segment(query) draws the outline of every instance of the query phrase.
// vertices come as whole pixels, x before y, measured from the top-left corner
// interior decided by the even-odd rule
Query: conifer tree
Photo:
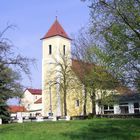
[[[30,72],[29,67],[29,63],[34,61],[33,59],[29,59],[20,55],[21,54],[15,54],[17,53],[13,51],[13,45],[9,39],[5,37],[5,33],[10,29],[14,27],[15,26],[9,25],[4,29],[4,30],[0,32],[0,118],[2,118],[3,122],[7,121],[9,119],[10,113],[9,115],[7,101],[10,98],[16,97],[20,97],[22,92],[22,86],[20,82],[21,78],[21,72],[23,72],[27,74],[29,77]]]

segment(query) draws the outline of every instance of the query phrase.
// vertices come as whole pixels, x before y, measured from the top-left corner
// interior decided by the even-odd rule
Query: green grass
[[[0,125],[0,140],[140,140],[140,119],[92,119],[90,120],[79,120],[64,122],[65,121],[53,122],[38,122],[30,123],[16,124],[12,124]]]

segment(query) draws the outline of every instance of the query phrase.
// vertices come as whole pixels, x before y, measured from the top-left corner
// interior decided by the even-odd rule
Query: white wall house
[[[24,106],[10,105],[8,108],[8,109],[10,113],[10,115],[12,119],[16,119],[18,116],[18,114],[22,114],[23,117],[28,116],[29,116],[29,113]]]
[[[99,102],[96,103],[96,114],[140,114],[140,94],[138,93],[132,93],[130,94],[118,95],[113,98],[116,98],[116,103],[113,104],[115,105],[105,105],[101,107],[99,104]]]
[[[27,109],[25,110],[29,111],[32,116],[36,116],[35,115],[42,112],[42,90],[40,89],[33,89],[29,88],[25,90],[23,96],[23,98],[21,100],[21,105],[22,105]]]

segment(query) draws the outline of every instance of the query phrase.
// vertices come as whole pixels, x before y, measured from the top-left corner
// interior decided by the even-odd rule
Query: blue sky
[[[36,60],[36,66],[31,66],[31,71],[32,83],[28,80],[27,76],[23,75],[23,80],[21,81],[24,86],[27,87],[37,88],[41,88],[41,73],[42,51],[42,43],[40,39],[47,32],[49,28],[55,20],[55,16],[57,15],[59,21],[67,33],[71,36],[71,34],[76,34],[80,28],[84,26],[88,23],[89,19],[89,9],[87,5],[87,3],[84,3],[79,0],[0,0],[0,30],[1,30],[5,27],[7,23],[16,25],[18,27],[17,28],[13,30],[9,30],[6,35],[12,41],[16,48],[14,51],[30,58],[35,58]]]

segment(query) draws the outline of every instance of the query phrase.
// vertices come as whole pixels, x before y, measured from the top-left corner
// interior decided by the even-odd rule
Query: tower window
[[[49,53],[51,56],[52,52],[52,45],[49,45]]]
[[[63,53],[65,56],[65,45],[63,45]]]
[[[76,107],[79,107],[80,103],[78,99],[76,101]]]

